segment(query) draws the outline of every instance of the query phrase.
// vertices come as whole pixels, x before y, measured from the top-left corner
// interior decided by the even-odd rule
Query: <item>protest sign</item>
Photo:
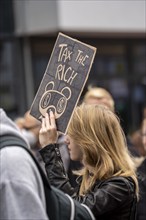
[[[57,128],[59,132],[65,133],[69,124],[73,111],[78,102],[83,89],[87,80],[96,52],[96,48],[77,40],[70,37],[61,33],[59,33],[52,53],[44,75],[36,95],[33,102],[29,113],[40,121],[43,116],[44,118],[47,111],[49,114],[49,108],[55,113]]]

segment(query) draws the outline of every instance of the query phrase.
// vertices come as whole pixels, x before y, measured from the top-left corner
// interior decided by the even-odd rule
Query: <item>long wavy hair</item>
[[[80,189],[80,195],[84,195],[89,190],[90,190],[97,180],[104,180],[112,177],[119,176],[127,177],[131,176],[135,182],[137,194],[138,194],[138,185],[136,176],[135,171],[135,166],[131,156],[127,149],[126,140],[125,136],[122,129],[120,125],[119,119],[114,113],[104,106],[94,105],[90,105],[83,103],[75,109],[73,116],[68,129],[68,135],[75,140],[76,143],[80,148],[83,154],[83,160],[84,168],[78,172],[78,175],[82,175],[82,181]]]

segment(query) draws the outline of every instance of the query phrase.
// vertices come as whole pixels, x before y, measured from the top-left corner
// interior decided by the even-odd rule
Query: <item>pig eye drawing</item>
[[[65,98],[66,97],[64,97],[60,98],[60,100],[58,101],[57,108],[56,109],[58,114],[62,112],[64,109],[66,105],[66,101],[67,102]]]
[[[56,119],[60,117],[64,112],[66,108],[68,100],[70,99],[71,95],[71,91],[69,87],[65,87],[60,91],[54,90],[54,82],[52,81],[46,85],[45,90],[45,91],[42,96],[40,100],[39,106],[39,110],[42,116],[40,116],[40,119],[43,115],[45,118],[45,114],[51,110],[54,112]]]
[[[48,106],[51,98],[51,94],[49,93],[47,93],[42,99],[41,103],[41,107],[44,109]]]

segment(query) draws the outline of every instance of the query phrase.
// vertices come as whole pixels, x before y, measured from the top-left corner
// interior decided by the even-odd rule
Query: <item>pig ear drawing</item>
[[[45,90],[46,91],[50,90],[54,88],[54,82],[52,81],[50,82],[46,85]]]
[[[70,99],[71,95],[71,89],[68,87],[64,87],[61,91],[61,93],[68,99],[66,100]]]

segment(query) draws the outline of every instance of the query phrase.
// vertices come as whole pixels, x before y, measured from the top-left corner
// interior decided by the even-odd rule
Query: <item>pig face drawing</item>
[[[54,90],[54,82],[51,82],[46,85],[45,91],[40,100],[39,105],[39,110],[42,116],[43,115],[45,118],[45,114],[51,110],[53,111],[56,117],[56,119],[61,117],[61,116],[64,112],[66,108],[68,100],[70,99],[71,95],[71,91],[69,87],[65,87],[60,91]],[[48,88],[51,86],[53,88]]]

